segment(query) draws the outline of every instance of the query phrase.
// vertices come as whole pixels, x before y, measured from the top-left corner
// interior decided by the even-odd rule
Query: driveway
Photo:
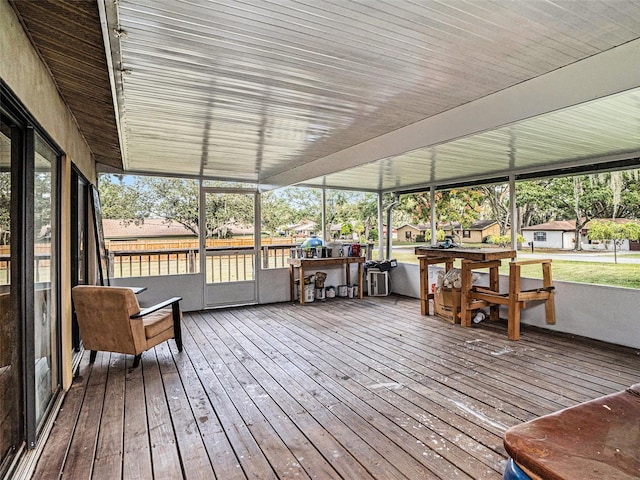
[[[536,252],[532,254],[530,251],[520,250],[518,253],[518,259],[542,258],[546,258],[562,260],[588,262],[615,263],[615,257],[613,251],[585,251],[580,253],[569,251],[567,253],[559,252],[547,253],[549,252]],[[637,252],[622,251],[617,253],[617,263],[640,264],[640,259]]]

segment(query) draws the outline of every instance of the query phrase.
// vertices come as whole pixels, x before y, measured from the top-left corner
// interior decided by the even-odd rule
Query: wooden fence
[[[106,248],[110,251],[157,250],[198,249],[199,244],[197,239],[184,239],[180,240],[174,239],[170,240],[154,239],[143,239],[141,240],[122,241],[116,240],[106,240]],[[211,238],[206,240],[206,247],[245,247],[254,245],[254,240],[252,236],[246,237],[238,237],[227,239],[217,239]],[[295,244],[294,239],[289,237],[282,237],[274,238],[266,237],[261,239],[261,245],[290,244]]]

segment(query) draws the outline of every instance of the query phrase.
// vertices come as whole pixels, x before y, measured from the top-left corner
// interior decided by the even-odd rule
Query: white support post
[[[431,246],[437,246],[436,233],[437,229],[436,222],[436,210],[435,199],[436,187],[431,185],[430,190],[430,204],[431,208],[430,213],[431,238]]]
[[[385,246],[383,233],[384,229],[383,201],[383,193],[379,191],[378,196],[378,260],[383,261],[384,244]],[[386,234],[390,234],[389,230]],[[387,227],[388,231],[389,229],[388,225]]]
[[[329,239],[327,235],[326,214],[326,192],[325,188],[322,188],[321,193],[321,203],[322,201],[321,210],[321,226],[322,224],[321,234],[324,246],[328,243]]]
[[[516,200],[515,175],[511,174],[509,177],[509,194],[511,214],[511,244],[512,250],[517,250],[518,227],[519,221],[518,216],[518,212]]]

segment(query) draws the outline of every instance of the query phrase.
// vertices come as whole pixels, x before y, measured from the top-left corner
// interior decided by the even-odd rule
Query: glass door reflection
[[[11,197],[11,165],[12,153],[20,141],[20,136],[3,117],[0,123],[0,476],[3,475],[22,442],[22,400],[23,384],[20,365],[22,351],[20,347],[19,324],[17,316],[12,306],[17,292],[17,286],[12,284],[11,266],[12,252],[11,230],[12,226]]]
[[[58,388],[57,353],[58,335],[57,280],[58,276],[57,261],[57,201],[56,194],[57,154],[40,136],[36,135],[35,142],[34,199],[34,252],[34,352],[35,372],[35,424],[39,427],[50,402]]]

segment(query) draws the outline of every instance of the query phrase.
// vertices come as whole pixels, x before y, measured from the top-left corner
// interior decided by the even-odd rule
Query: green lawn
[[[640,288],[640,264],[613,264],[613,257],[609,263],[561,260],[553,259],[552,264],[553,280],[625,287],[632,288]],[[542,278],[542,268],[538,265],[527,265],[522,267],[522,276],[530,278]],[[411,252],[394,252],[393,258],[401,262],[417,264],[417,257]],[[509,269],[508,262],[504,261],[500,270],[500,274],[508,274]],[[459,260],[454,265],[459,268]]]
[[[640,265],[635,264],[631,264],[572,261],[554,259],[552,262],[552,272],[554,280],[560,280],[573,282],[615,286],[634,288],[640,288]],[[522,276],[532,278],[542,278],[542,270],[540,266],[536,265],[528,265],[522,267]],[[500,273],[508,274],[508,263],[504,263],[500,270]]]

